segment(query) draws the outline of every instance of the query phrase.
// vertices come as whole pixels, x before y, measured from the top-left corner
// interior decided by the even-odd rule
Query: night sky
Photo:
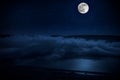
[[[0,33],[17,34],[36,34],[55,35],[120,35],[120,13],[119,2],[116,0],[27,0],[4,0],[4,1],[1,6],[1,16]],[[80,2],[85,2],[89,4],[90,9],[88,13],[83,15],[78,12],[77,7]]]

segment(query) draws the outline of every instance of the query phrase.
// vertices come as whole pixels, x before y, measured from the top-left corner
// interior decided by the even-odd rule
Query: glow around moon
[[[83,2],[81,2],[78,6],[78,11],[82,14],[84,14],[88,12],[89,11],[89,7],[87,3]]]

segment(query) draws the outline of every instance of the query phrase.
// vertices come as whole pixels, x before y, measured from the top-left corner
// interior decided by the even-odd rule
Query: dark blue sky
[[[3,33],[22,34],[49,34],[53,35],[57,34],[68,35],[78,35],[82,34],[97,35],[120,35],[120,25],[119,21],[120,17],[120,11],[119,4],[117,0],[28,0],[30,1],[22,0],[15,0],[17,1],[10,0],[12,1],[5,0],[2,7],[2,14],[1,16],[3,21],[1,25],[2,26],[1,31]],[[83,15],[78,12],[77,7],[80,2],[85,2],[89,4],[90,8],[89,12],[88,13]]]

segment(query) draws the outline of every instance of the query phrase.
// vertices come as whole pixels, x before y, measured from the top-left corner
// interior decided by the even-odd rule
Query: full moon
[[[88,12],[89,11],[89,7],[87,3],[83,2],[81,2],[78,6],[78,11],[82,14],[84,14]]]

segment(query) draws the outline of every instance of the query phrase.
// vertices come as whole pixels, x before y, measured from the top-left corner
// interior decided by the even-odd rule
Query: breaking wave
[[[3,45],[3,48],[0,49],[0,55],[9,57],[20,58],[33,58],[50,59],[57,59],[67,57],[73,57],[90,56],[94,56],[92,57],[101,56],[120,56],[120,42],[110,42],[106,40],[87,40],[83,38],[68,38],[60,37],[42,36],[12,36],[14,37],[9,37],[4,39],[0,39],[1,41],[1,43],[0,44]]]

